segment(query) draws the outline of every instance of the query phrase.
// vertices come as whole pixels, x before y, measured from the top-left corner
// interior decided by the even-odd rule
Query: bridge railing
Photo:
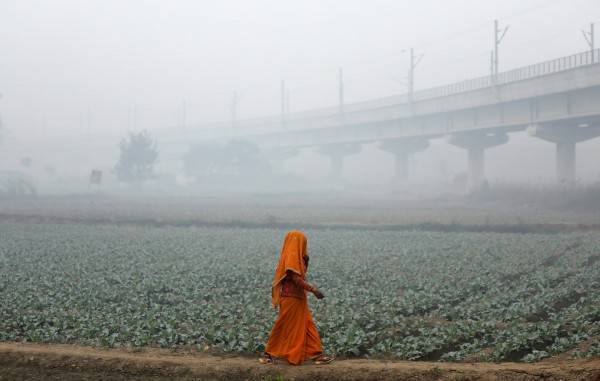
[[[467,80],[447,85],[415,92],[413,96],[413,100],[421,100],[456,94],[486,88],[495,85],[501,85],[573,69],[597,63],[600,63],[600,49],[596,49],[588,51],[523,67],[500,73],[496,76],[490,75]]]
[[[500,84],[508,83],[545,75],[576,68],[589,65],[596,63],[600,63],[600,48],[592,51],[588,51],[536,64],[531,65],[501,73],[498,76],[497,83]]]

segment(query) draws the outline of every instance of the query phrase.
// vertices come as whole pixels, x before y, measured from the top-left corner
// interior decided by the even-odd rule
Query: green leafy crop
[[[320,229],[308,232],[311,263],[308,278],[324,291],[326,298],[320,302],[311,297],[313,313],[326,351],[344,356],[392,357],[401,359],[458,361],[463,359],[533,361],[571,350],[578,357],[598,355],[600,328],[600,237],[598,233],[542,234],[398,232]],[[238,353],[254,353],[262,351],[277,312],[270,305],[270,284],[285,231],[274,229],[202,228],[57,224],[6,224],[0,224],[0,340],[79,344],[114,347],[129,346],[191,347]]]

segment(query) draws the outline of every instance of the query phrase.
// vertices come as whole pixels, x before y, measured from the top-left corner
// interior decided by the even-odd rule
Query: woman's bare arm
[[[313,293],[318,299],[322,299],[324,297],[323,293],[318,290],[318,288],[302,279],[299,275],[293,272],[289,271],[288,270],[287,275],[289,278],[296,286]]]

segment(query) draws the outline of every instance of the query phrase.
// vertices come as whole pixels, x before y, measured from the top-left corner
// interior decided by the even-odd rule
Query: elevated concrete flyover
[[[449,85],[417,92],[410,97],[405,95],[346,105],[342,117],[337,107],[289,114],[285,118],[275,117],[240,122],[239,131],[247,131],[243,137],[254,141],[265,150],[287,148],[320,147],[319,152],[326,153],[328,147],[353,146],[349,153],[355,153],[361,144],[379,142],[381,148],[396,155],[396,175],[403,176],[406,157],[419,150],[427,148],[427,140],[445,137],[448,142],[463,148],[468,152],[470,184],[476,186],[485,180],[483,156],[486,148],[508,142],[508,133],[529,129],[531,135],[557,143],[557,179],[562,182],[574,183],[575,143],[598,136],[598,126],[600,118],[600,50],[594,50],[516,69],[491,76],[477,78]],[[336,150],[336,171],[341,172],[344,151]]]

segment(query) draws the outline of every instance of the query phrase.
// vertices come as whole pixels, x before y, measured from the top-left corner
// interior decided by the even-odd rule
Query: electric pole
[[[493,71],[494,83],[498,82],[497,81],[497,77],[499,72],[499,46],[503,39],[509,27],[510,26],[506,26],[501,32],[499,26],[497,18],[494,22],[494,49],[493,53],[494,57],[493,62]]]
[[[594,23],[592,23],[591,22],[589,31],[582,30],[582,33],[587,43],[590,48],[591,62],[592,64],[595,63],[595,46],[594,37],[595,33],[594,32]]]
[[[423,54],[416,58],[415,57],[413,48],[410,48],[410,63],[408,77],[408,93],[409,101],[411,102],[413,101],[414,85],[414,73],[416,68],[420,62],[423,57]]]
[[[343,72],[343,68],[341,67],[339,68],[338,77],[338,86],[339,108],[339,112],[340,124],[344,124],[344,91]]]

